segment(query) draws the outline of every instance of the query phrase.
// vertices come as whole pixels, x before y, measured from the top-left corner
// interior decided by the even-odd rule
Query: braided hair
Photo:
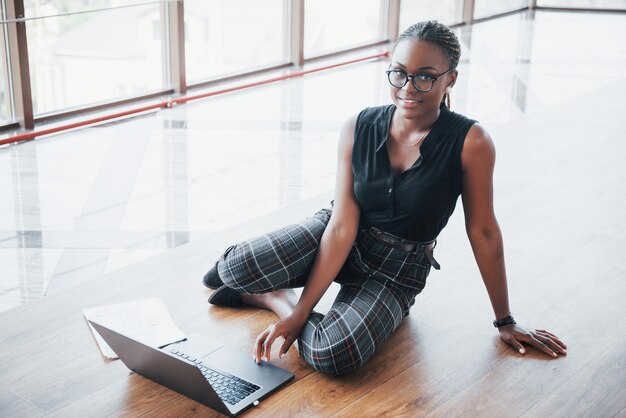
[[[452,30],[447,26],[435,20],[429,20],[416,23],[407,28],[397,39],[392,51],[392,54],[398,44],[404,40],[421,40],[429,42],[439,47],[444,53],[449,63],[449,67],[455,69],[459,63],[461,52],[459,40]],[[442,102],[450,109],[450,95],[447,91],[442,98]]]

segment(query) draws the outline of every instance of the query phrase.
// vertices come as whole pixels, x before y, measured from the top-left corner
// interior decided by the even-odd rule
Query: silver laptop
[[[258,405],[259,401],[285,384],[294,377],[293,373],[262,360],[258,365],[252,357],[225,346],[216,344],[204,336],[196,334],[190,335],[186,340],[159,348],[152,347],[116,332],[92,321],[88,321],[96,330],[130,370],[167,387],[192,399],[229,416],[235,416],[253,405]]]

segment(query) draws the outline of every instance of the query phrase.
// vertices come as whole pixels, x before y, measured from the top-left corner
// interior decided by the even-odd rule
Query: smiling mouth
[[[412,100],[407,98],[403,98],[398,96],[396,96],[398,99],[406,103],[410,103],[413,104],[421,102],[421,100]]]

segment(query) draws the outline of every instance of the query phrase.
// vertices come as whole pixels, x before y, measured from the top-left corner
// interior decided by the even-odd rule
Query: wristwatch
[[[511,315],[511,313],[509,313],[509,315],[503,318],[498,320],[494,320],[493,323],[494,327],[495,327],[499,328],[503,326],[512,324],[516,324],[516,322]]]

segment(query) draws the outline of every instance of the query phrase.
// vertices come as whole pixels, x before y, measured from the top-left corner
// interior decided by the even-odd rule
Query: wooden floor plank
[[[61,418],[81,416],[86,411],[97,411],[97,416],[138,416],[153,410],[155,407],[178,398],[188,399],[177,393],[137,375],[133,374],[123,380],[117,379],[117,383],[108,386],[100,390],[93,392],[86,396],[81,397],[76,401],[53,411],[50,416]]]
[[[45,415],[46,412],[28,402],[10,390],[11,389],[0,388],[0,415],[13,418],[30,417],[40,417]]]
[[[556,417],[589,416],[609,417],[620,414],[624,409],[626,402],[626,360],[624,355],[626,351],[626,339],[622,339],[620,342],[607,349],[603,349],[598,355],[596,360],[591,362],[566,382],[543,399],[521,416],[526,417],[543,417],[548,416]]]

